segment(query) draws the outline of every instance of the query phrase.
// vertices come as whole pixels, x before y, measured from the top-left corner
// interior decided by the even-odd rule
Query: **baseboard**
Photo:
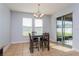
[[[56,44],[56,41],[50,40],[50,42],[53,42],[51,43],[55,42]]]
[[[3,49],[3,52],[7,52],[5,51],[10,47],[11,43],[7,44]]]
[[[73,48],[72,47],[73,50],[79,52],[79,49]]]
[[[23,43],[28,43],[28,41],[20,41],[16,42],[11,42],[11,44]]]

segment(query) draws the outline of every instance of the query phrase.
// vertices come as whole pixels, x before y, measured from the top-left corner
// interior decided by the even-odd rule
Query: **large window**
[[[32,18],[23,18],[23,36],[27,36],[29,35],[27,34],[32,32]]]
[[[35,19],[35,30],[36,34],[41,35],[43,32],[43,20],[41,19]]]
[[[22,31],[23,35],[24,36],[28,36],[28,33],[32,33],[34,30],[36,35],[41,35],[43,32],[43,20],[41,19],[34,19],[34,22],[32,22],[32,18],[23,18],[23,25],[22,23],[23,27],[23,33]]]

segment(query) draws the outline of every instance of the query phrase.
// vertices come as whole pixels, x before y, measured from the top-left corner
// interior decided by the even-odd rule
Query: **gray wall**
[[[52,41],[55,41],[56,43],[56,18],[63,15],[67,14],[72,12],[73,14],[73,38],[72,45],[73,49],[78,50],[79,52],[79,25],[78,27],[79,23],[79,4],[72,4],[72,5],[58,12],[51,16],[51,35]]]
[[[1,48],[6,45],[10,43],[10,11],[7,7],[2,4],[0,4],[0,48]]]
[[[11,42],[14,43],[27,42],[29,41],[28,37],[24,37],[22,34],[22,21],[23,17],[30,18],[32,18],[34,21],[34,19],[33,15],[29,13],[26,13],[13,11],[11,13],[12,17],[11,18],[12,22],[11,20],[12,24],[11,29],[12,27],[11,33],[12,31],[11,36]],[[43,23],[44,21],[43,26],[44,24],[43,28],[44,32],[50,32],[50,26],[49,28],[50,24],[50,16],[44,16],[43,19]]]

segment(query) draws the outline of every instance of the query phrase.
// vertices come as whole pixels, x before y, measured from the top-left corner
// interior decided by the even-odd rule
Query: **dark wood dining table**
[[[43,35],[32,35],[33,38],[38,38],[39,44],[40,44],[40,48],[44,47],[43,46]]]
[[[42,38],[44,36],[42,35],[32,35],[33,38]]]

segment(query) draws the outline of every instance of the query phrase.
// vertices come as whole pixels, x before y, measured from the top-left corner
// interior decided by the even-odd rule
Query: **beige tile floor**
[[[18,44],[13,44],[8,48],[6,52],[4,52],[4,56],[79,56],[79,52],[74,51],[70,48],[64,47],[63,46],[52,43],[50,45],[50,50],[49,52],[46,48],[43,52],[40,48],[40,51],[39,51],[36,49],[35,49],[33,54],[30,53],[29,48],[29,44],[27,43],[22,43]]]

